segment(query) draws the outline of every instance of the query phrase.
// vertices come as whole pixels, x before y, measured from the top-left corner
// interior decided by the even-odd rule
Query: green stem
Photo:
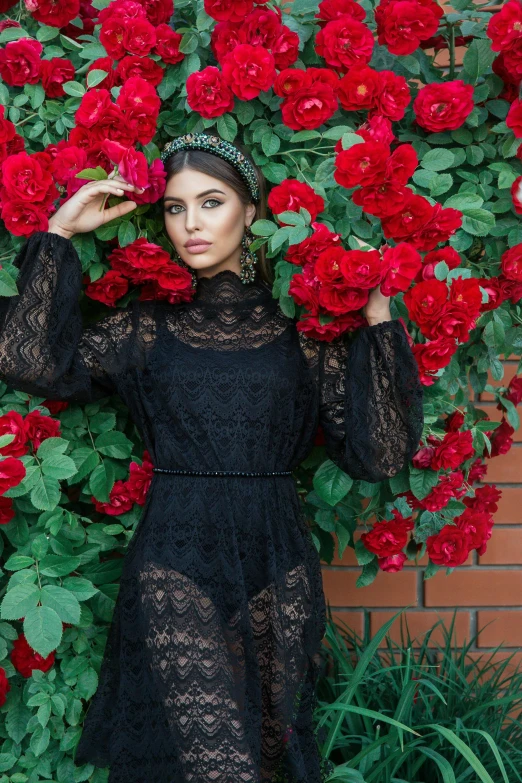
[[[284,151],[277,153],[280,155],[291,155],[297,152],[302,152],[316,154],[323,157],[328,157],[328,154],[324,153],[320,153],[315,149],[296,148],[298,149],[291,149],[293,150]],[[332,150],[332,145],[327,147],[320,147],[316,149],[326,149],[330,150],[330,155]]]
[[[448,23],[448,27],[449,37],[448,41],[449,45],[449,58],[450,62],[449,67],[449,79],[452,80],[454,79],[455,71],[455,28],[454,24]]]

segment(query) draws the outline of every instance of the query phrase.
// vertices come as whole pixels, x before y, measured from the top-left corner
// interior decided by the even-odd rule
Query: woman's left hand
[[[380,290],[380,285],[371,290],[369,296],[368,301],[362,309],[364,315],[370,325],[385,320],[392,320],[391,316],[389,304],[391,296],[383,296]]]

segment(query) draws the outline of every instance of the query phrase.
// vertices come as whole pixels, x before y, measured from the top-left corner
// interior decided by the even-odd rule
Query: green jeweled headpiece
[[[171,155],[179,150],[189,149],[199,149],[216,155],[233,165],[240,174],[250,189],[253,202],[258,203],[260,199],[260,195],[255,171],[251,163],[240,150],[231,143],[217,136],[204,133],[189,133],[180,136],[165,144],[160,156],[163,163]]]

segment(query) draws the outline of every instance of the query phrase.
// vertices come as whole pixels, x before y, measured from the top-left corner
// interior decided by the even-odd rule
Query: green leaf
[[[58,505],[61,493],[58,481],[50,476],[41,475],[36,482],[30,493],[30,500],[37,509],[44,510],[52,510]]]
[[[86,92],[85,88],[81,83],[74,81],[67,81],[62,84],[63,89],[65,93],[74,97],[82,97]]]
[[[81,610],[80,605],[76,597],[68,590],[56,585],[46,585],[42,587],[40,600],[43,606],[47,606],[55,610],[55,611],[62,621],[76,625],[79,623]]]
[[[251,224],[251,230],[254,235],[266,237],[275,234],[278,229],[277,225],[273,222],[269,220],[264,219],[260,219]]]
[[[6,714],[5,723],[6,729],[9,736],[16,744],[20,744],[27,734],[28,728],[28,723],[31,717],[31,712],[21,701],[16,704],[11,706]]]
[[[371,562],[375,559],[375,554],[369,551],[364,545],[363,541],[359,538],[355,543],[355,554],[359,565],[365,565]]]
[[[425,154],[421,161],[421,166],[425,169],[432,171],[438,171],[453,167],[455,160],[455,156],[451,151],[443,148],[435,148]]]
[[[59,480],[62,479],[66,479],[74,476],[77,471],[74,461],[68,456],[61,454],[54,454],[43,460],[41,466],[43,474]]]
[[[8,559],[5,563],[3,567],[7,570],[18,571],[25,568],[29,568],[30,566],[34,565],[35,560],[31,557],[23,555],[13,554]]]
[[[16,764],[17,760],[16,756],[11,753],[0,753],[0,772],[5,772],[9,770]],[[12,776],[10,780],[13,780]]]
[[[418,500],[424,499],[438,482],[439,478],[437,472],[430,469],[420,469],[411,467],[410,472],[410,485],[412,492]]]
[[[30,646],[43,657],[47,657],[51,652],[57,648],[60,643],[62,636],[62,622],[57,614],[52,608],[45,606],[37,606],[29,611],[25,617],[23,627],[26,638]]]
[[[31,736],[30,747],[35,756],[41,756],[48,748],[50,740],[50,732],[49,728],[38,725]]]
[[[379,569],[378,558],[374,555],[372,560],[364,565],[361,573],[358,578],[356,582],[356,586],[357,588],[369,586],[373,582],[377,576]]]
[[[474,236],[486,236],[495,225],[495,218],[494,214],[483,209],[467,209],[463,210],[463,217],[462,228],[468,233]]]
[[[126,459],[132,454],[133,442],[127,438],[123,432],[117,431],[110,431],[112,432],[103,433],[98,436],[95,441],[95,447],[103,455],[117,459]]]
[[[357,144],[364,143],[364,138],[358,134],[353,132],[349,132],[342,135],[342,146],[343,150],[349,149]]]
[[[42,460],[54,454],[60,454],[64,452],[69,444],[68,440],[58,437],[50,437],[42,441],[37,451],[37,455],[40,460]]]
[[[136,229],[133,223],[129,220],[122,220],[118,227],[118,240],[120,247],[125,247],[135,241],[137,236]]]
[[[12,296],[18,294],[16,283],[13,277],[4,269],[0,269],[0,296]]]
[[[36,606],[39,600],[40,591],[38,587],[34,584],[23,582],[8,590],[2,602],[0,610],[1,619],[14,620],[20,619]]]
[[[233,115],[228,113],[218,117],[217,126],[218,134],[227,141],[232,142],[235,140],[238,132],[237,123]]]
[[[90,699],[94,694],[98,685],[98,676],[94,668],[88,667],[79,675],[77,685],[75,691],[76,695],[86,700]]]
[[[87,600],[100,591],[89,580],[79,577],[68,577],[63,580],[63,586],[71,593],[75,596],[78,601],[83,601]]]
[[[90,490],[95,498],[101,502],[109,502],[109,494],[114,484],[115,479],[113,466],[110,462],[104,461],[93,471],[90,477],[89,484]]]
[[[477,83],[477,79],[487,71],[495,59],[496,53],[492,51],[490,39],[483,39],[475,38],[471,43],[466,52],[463,59],[463,68],[465,73],[473,84]]]
[[[108,75],[108,71],[101,69],[93,69],[87,73],[87,85],[89,89],[93,89],[95,87],[105,79]]]
[[[331,460],[328,459],[323,462],[315,473],[313,479],[313,485],[319,497],[331,506],[334,506],[343,499],[350,490],[354,481]]]
[[[77,556],[71,556],[50,554],[43,558],[40,562],[39,567],[40,573],[47,576],[58,577],[67,575],[76,570],[81,563],[81,558]]]

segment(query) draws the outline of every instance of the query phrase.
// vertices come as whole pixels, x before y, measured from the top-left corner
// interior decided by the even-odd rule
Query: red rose
[[[130,279],[133,283],[138,284],[149,279],[156,279],[158,272],[165,267],[172,265],[172,261],[168,253],[155,243],[149,242],[145,237],[141,237],[123,248],[115,248],[109,256],[108,259],[112,269]]]
[[[447,241],[456,231],[462,225],[462,215],[459,211],[452,208],[444,208],[437,202],[432,209],[431,214],[425,224],[416,228],[409,237],[409,241],[413,244],[421,251],[432,250],[438,243]],[[406,213],[411,205],[411,201],[406,204]]]
[[[350,16],[359,21],[363,21],[365,17],[365,10],[354,0],[321,0],[318,6],[318,11],[315,15],[319,26],[323,28],[327,21],[332,21],[346,15]]]
[[[496,512],[498,509],[498,502],[501,498],[503,493],[496,485],[491,484],[474,488],[475,493],[474,497],[469,497],[463,498],[463,501],[466,506],[477,511],[486,511],[492,513]]]
[[[36,231],[46,231],[48,228],[48,219],[45,212],[42,209],[42,205],[33,205],[27,202],[17,201],[9,201],[2,203],[0,216],[4,222],[7,230],[12,234],[16,236],[30,236]]]
[[[327,247],[317,258],[315,263],[314,272],[316,278],[320,284],[331,285],[338,284],[345,285],[341,269],[342,261],[346,252],[343,247]]]
[[[421,41],[428,39],[437,32],[439,18],[444,14],[443,9],[431,0],[382,0],[375,12],[379,45],[386,45],[391,54],[404,55],[412,54],[419,46]]]
[[[302,266],[308,263],[313,265],[320,253],[328,247],[340,246],[341,235],[330,231],[326,225],[313,221],[311,226],[314,230],[313,234],[298,244],[290,245],[285,255],[285,259],[287,262]]]
[[[423,280],[433,279],[435,275],[434,271],[437,264],[441,262],[445,262],[451,271],[461,265],[461,259],[457,251],[450,247],[446,247],[438,250],[431,251],[426,254],[423,260],[423,267],[417,281]]]
[[[294,301],[300,306],[304,306],[309,313],[314,316],[319,315],[320,311],[318,292],[310,285],[306,281],[303,274],[297,273],[292,276],[289,285],[289,295],[293,297]]]
[[[272,54],[262,46],[253,46],[249,44],[240,44],[231,52],[224,57],[222,64],[222,71],[226,82],[234,94],[241,100],[251,100],[258,97],[260,92],[269,90],[273,83],[276,75],[274,59]]]
[[[31,648],[26,639],[25,635],[22,632],[13,643],[13,648],[11,652],[11,661],[16,670],[24,677],[29,678],[35,669],[45,672],[51,668],[55,660],[55,651],[53,651],[45,658]]]
[[[107,89],[93,88],[87,91],[82,97],[80,105],[77,110],[75,116],[75,120],[77,124],[86,128],[91,128],[98,123],[112,105],[111,96]]]
[[[146,18],[135,18],[124,21],[116,17],[112,17],[100,28],[100,41],[104,46],[108,54],[115,59],[120,59],[127,53],[140,56],[148,55],[156,45],[156,37],[155,28]]]
[[[343,187],[352,188],[358,185],[371,186],[381,182],[384,176],[387,161],[390,153],[388,146],[377,142],[370,141],[354,145],[348,149],[340,151],[335,159],[334,179]]]
[[[318,55],[324,58],[330,66],[344,73],[350,70],[354,65],[365,64],[369,62],[372,56],[374,41],[373,35],[367,26],[348,15],[344,15],[333,21],[328,22],[316,35],[315,44],[315,50]]]
[[[367,141],[371,140],[389,145],[396,139],[392,129],[392,124],[388,118],[377,114],[374,114],[364,123],[357,129],[356,133],[361,136]],[[342,149],[341,140],[339,140],[340,147],[337,150],[337,144],[335,148],[336,153]]]
[[[127,293],[128,289],[128,281],[117,272],[113,270],[109,270],[104,276],[95,281],[88,284],[85,290],[86,295],[91,298],[99,301],[109,306],[114,307],[117,300]]]
[[[148,21],[157,28],[169,22],[174,12],[174,4],[173,0],[145,0],[144,5]]]
[[[41,411],[35,410],[25,416],[25,425],[28,437],[32,442],[33,447],[36,452],[42,441],[50,437],[59,437],[61,433],[59,421],[48,416],[42,415]]]
[[[510,74],[515,84],[519,82],[522,77],[522,39],[518,39],[509,50],[504,52],[504,64],[506,69]],[[517,97],[515,94],[513,98]]]
[[[305,207],[311,216],[311,222],[315,221],[319,212],[323,212],[325,205],[324,199],[311,188],[307,183],[303,183],[296,180],[286,179],[279,185],[272,188],[269,194],[267,203],[269,208],[275,216],[285,211],[290,211],[299,212],[299,207]],[[280,222],[281,227],[286,223]]]
[[[330,314],[338,316],[351,311],[358,310],[367,303],[369,294],[368,290],[364,290],[341,284],[336,285],[322,286],[319,291],[319,304]]]
[[[163,62],[170,64],[176,64],[180,62],[185,58],[185,54],[179,51],[179,46],[182,39],[182,35],[176,32],[166,23],[162,23],[156,27],[156,44],[153,50],[155,54],[159,55]]]
[[[386,557],[378,558],[378,563],[380,570],[390,573],[396,573],[402,570],[404,563],[407,559],[406,553],[402,552],[397,553],[397,554]]]
[[[141,57],[134,55],[127,55],[120,60],[116,70],[117,80],[118,84],[124,84],[130,77],[140,77],[147,81],[154,87],[160,84],[164,76],[164,71],[159,64],[149,57]]]
[[[7,694],[11,688],[10,684],[3,667],[0,667],[0,706],[6,703]]]
[[[420,255],[412,246],[407,243],[400,243],[392,248],[388,248],[383,255],[383,264],[386,271],[380,286],[381,293],[385,296],[394,296],[400,292],[405,292],[410,286],[412,281],[418,272],[422,267],[422,260]]]
[[[148,185],[148,164],[144,154],[132,148],[125,147],[117,142],[106,139],[102,144],[102,148],[105,153],[111,162],[118,165],[118,172],[125,181],[140,188],[146,188]]]
[[[317,82],[312,86],[297,91],[286,97],[281,106],[283,124],[294,130],[309,129],[315,129],[324,123],[334,114],[338,107],[338,101],[333,88],[328,84]]]
[[[0,494],[4,493],[11,488],[18,485],[22,481],[26,474],[26,469],[24,463],[13,457],[7,457],[0,461]]]
[[[448,365],[457,348],[456,341],[445,337],[438,337],[438,338],[423,344],[415,344],[412,349],[418,366],[422,383],[427,386],[432,385],[435,379],[432,374],[436,373],[439,369]]]
[[[456,469],[474,453],[472,441],[473,437],[470,429],[463,432],[446,432],[441,442],[434,438],[430,443],[436,447],[432,459],[431,468],[435,470],[446,469]]]
[[[516,282],[522,282],[522,242],[503,252],[501,259],[501,268],[505,277]]]
[[[519,0],[510,0],[502,6],[501,10],[490,17],[487,29],[487,35],[492,40],[491,49],[494,51],[501,51],[510,49],[516,41],[522,37],[522,5]]]
[[[280,9],[277,9],[277,13],[267,8],[262,8],[258,7],[253,10],[243,19],[237,23],[239,30],[240,42],[250,44],[256,46],[262,46],[273,51],[273,46],[282,29]]]
[[[448,289],[446,283],[438,280],[432,280],[428,281],[423,281],[406,291],[404,295],[404,302],[408,310],[409,317],[421,328],[421,333],[426,334],[423,330],[441,318],[447,304]]]
[[[24,151],[7,158],[2,164],[2,172],[3,184],[8,200],[14,199],[19,202],[27,202],[42,209],[52,202],[59,195],[55,187],[51,173],[44,168],[35,155],[29,155]]]
[[[470,549],[470,542],[469,537],[466,532],[453,525],[446,524],[439,533],[428,537],[426,543],[429,557],[433,563],[447,567],[455,567],[461,565],[467,560]]]
[[[133,505],[133,500],[129,494],[129,489],[126,483],[122,480],[116,480],[109,494],[109,502],[101,502],[91,495],[91,501],[95,507],[96,511],[110,515],[120,515],[125,513],[131,509]]]
[[[395,74],[391,71],[387,70],[379,71],[380,83],[380,87],[377,106],[374,112],[383,115],[393,121],[399,121],[404,117],[405,111],[411,100],[411,95],[409,87],[404,77]]]
[[[472,85],[466,84],[460,80],[448,81],[450,82],[428,84],[420,90],[414,102],[413,107],[417,123],[425,129],[436,133],[448,130],[454,130],[461,127],[474,108],[473,93],[474,89]]]
[[[232,110],[234,105],[234,97],[221,71],[216,66],[208,66],[201,71],[192,72],[186,80],[187,94],[187,101],[191,109],[207,119],[219,116]]]
[[[149,463],[144,462],[141,466],[133,460],[128,468],[130,472],[129,477],[125,483],[128,496],[132,501],[140,505],[144,504],[153,474]]]
[[[70,404],[66,401],[51,400],[45,399],[42,404],[49,410],[52,415],[55,415],[63,410],[67,409]]]
[[[15,435],[14,441],[0,449],[0,454],[6,456],[18,457],[27,454],[28,450],[28,433],[26,429],[26,422],[19,412],[12,410],[1,416],[0,417],[0,435],[11,434]]]
[[[280,97],[287,97],[295,93],[304,87],[310,87],[312,83],[311,75],[308,68],[307,70],[293,68],[286,68],[278,74],[274,82],[273,87],[274,93]]]
[[[0,524],[7,524],[10,520],[14,518],[15,514],[13,507],[13,503],[12,498],[0,497]]]
[[[296,323],[297,329],[317,340],[324,340],[328,342],[339,337],[346,332],[354,330],[365,324],[365,320],[360,314],[353,312],[349,312],[341,315],[326,323],[321,323],[318,316],[306,316]]]
[[[204,0],[204,9],[207,15],[218,21],[224,21],[241,22],[253,9],[253,0],[237,0],[233,3],[228,2],[228,0]]]
[[[402,551],[407,542],[408,536],[408,532],[413,529],[413,520],[411,517],[405,518],[395,509],[393,509],[394,519],[390,521],[383,520],[375,522],[371,530],[361,535],[361,539],[368,550],[380,557],[387,557],[397,554]]]
[[[64,58],[54,57],[50,60],[42,60],[40,73],[43,87],[47,97],[51,98],[64,97],[65,93],[62,86],[64,82],[74,80],[75,76],[75,71],[73,63],[69,60]]]
[[[464,423],[465,416],[463,412],[459,410],[455,410],[451,415],[447,417],[444,426],[445,430],[455,432],[459,431]]]
[[[449,303],[462,310],[470,320],[476,318],[479,314],[481,310],[481,304],[482,296],[478,278],[467,278],[457,277],[451,279],[449,291]]]
[[[17,40],[8,42],[3,49],[0,49],[0,77],[7,85],[22,87],[26,84],[36,84],[40,78],[41,55],[43,48],[42,44],[36,40],[27,38],[21,38]]]
[[[442,475],[438,483],[425,498],[418,502],[418,507],[433,512],[439,511],[447,505],[450,499],[459,497],[466,492],[466,488],[459,490],[464,480],[464,475],[462,471],[456,471],[448,475]]]
[[[356,250],[350,250],[344,252],[340,260],[340,266],[341,272],[348,286],[355,288],[368,289],[372,289],[379,285],[382,278],[383,270],[379,251],[375,250],[366,251]]]
[[[395,241],[406,239],[411,240],[415,233],[428,223],[433,213],[433,207],[424,197],[412,194],[411,193],[404,205],[399,212],[383,219],[382,224],[383,231],[386,238],[391,238]]]
[[[490,432],[486,433],[490,439],[492,448],[491,449],[491,455],[488,454],[486,447],[485,446],[483,456],[486,458],[492,458],[499,455],[508,453],[511,448],[513,441],[514,428],[509,424],[505,418],[502,418],[500,426],[493,431],[493,433]]]
[[[347,111],[367,110],[375,107],[378,99],[380,82],[379,73],[372,68],[365,65],[359,65],[354,67],[339,81],[338,90],[338,98],[343,108]]]
[[[485,554],[487,541],[490,539],[494,522],[491,514],[485,511],[478,511],[469,507],[459,516],[454,519],[457,527],[468,535],[470,542],[470,549],[477,549],[480,555]]]
[[[279,70],[289,67],[295,63],[299,56],[299,48],[300,42],[299,35],[284,25],[283,25],[280,33],[272,44],[270,49],[274,57],[275,67]]]
[[[54,27],[61,28],[67,25],[80,14],[80,0],[69,0],[66,2],[56,3],[51,0],[38,0],[38,2],[26,3],[27,7],[29,8],[34,19],[43,24]]]
[[[522,214],[522,176],[519,176],[513,183],[511,189],[511,194],[515,211],[518,214]]]

